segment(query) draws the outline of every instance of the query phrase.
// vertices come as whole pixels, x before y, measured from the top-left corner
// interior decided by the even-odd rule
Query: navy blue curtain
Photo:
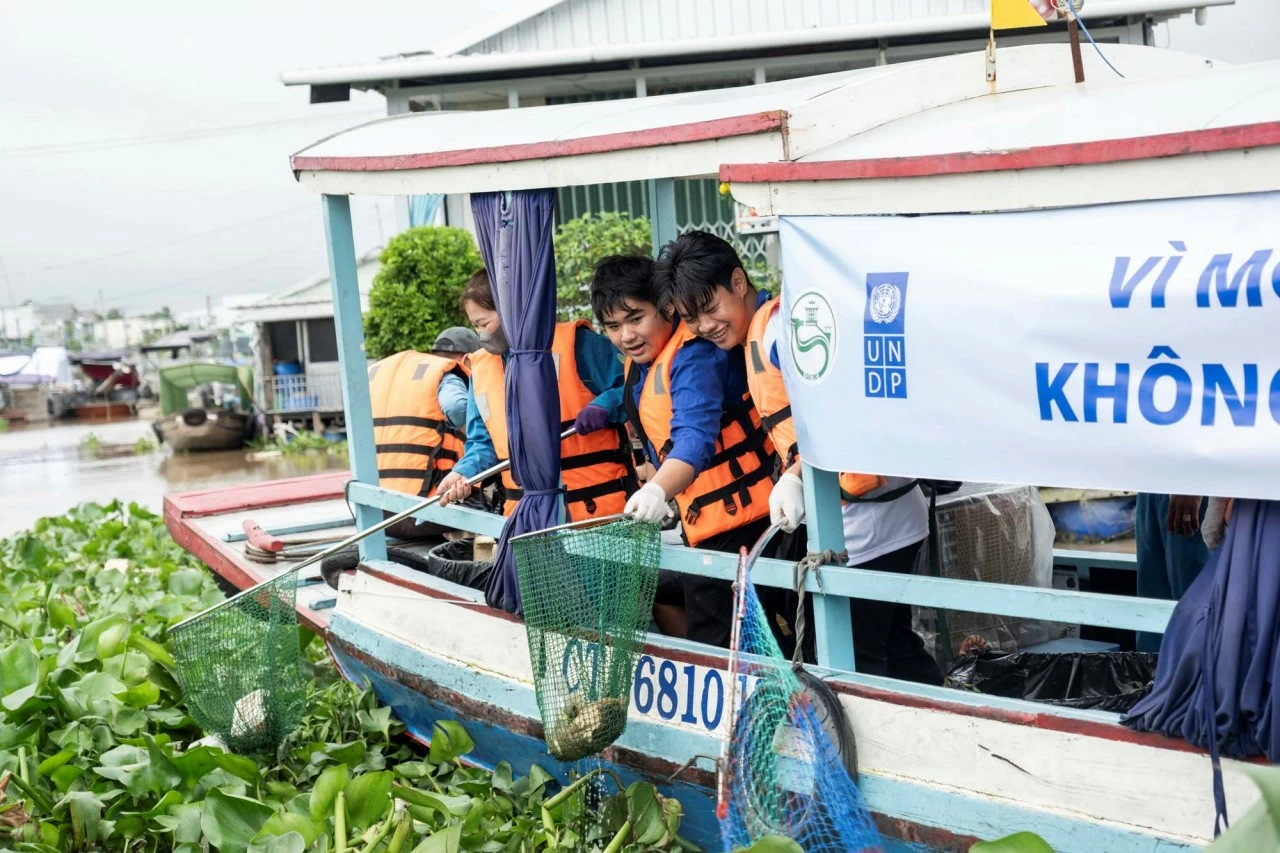
[[[493,295],[510,348],[506,363],[506,409],[513,476],[524,493],[499,542],[486,596],[488,605],[515,613],[521,612],[520,591],[509,539],[522,533],[545,529],[558,523],[560,473],[559,398],[554,361],[550,351],[556,320],[556,297],[552,240],[555,193],[548,189],[471,195],[480,252],[489,273]]]
[[[1218,753],[1241,758],[1260,754],[1280,763],[1280,725],[1273,718],[1280,704],[1280,502],[1236,500],[1223,543],[1176,606],[1163,639],[1152,692],[1135,705],[1124,722],[1132,728],[1182,738],[1211,752],[1214,768],[1214,795],[1220,819],[1226,817]]]

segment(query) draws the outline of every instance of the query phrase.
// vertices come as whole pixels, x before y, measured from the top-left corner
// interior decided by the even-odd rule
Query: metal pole
[[[413,506],[379,522],[368,528],[360,530],[338,543],[307,558],[296,566],[290,569],[287,573],[298,573],[302,569],[337,553],[401,521],[438,503],[443,496],[438,494],[424,500]],[[248,588],[225,600],[181,621],[170,629],[172,631],[201,618],[214,610],[253,593],[278,580],[278,576]],[[509,459],[495,465],[473,476],[466,481],[468,485],[473,486],[508,469],[511,463]],[[560,435],[561,441],[575,434],[575,430],[571,427]]]

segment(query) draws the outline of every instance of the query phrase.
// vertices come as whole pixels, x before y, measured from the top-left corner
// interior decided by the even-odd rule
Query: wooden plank
[[[170,507],[179,517],[192,518],[332,499],[343,495],[343,488],[350,475],[346,471],[256,483],[252,484],[172,494],[165,497],[166,510]]]

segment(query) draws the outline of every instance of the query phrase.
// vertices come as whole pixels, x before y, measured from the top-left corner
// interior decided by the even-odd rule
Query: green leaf
[[[257,786],[261,779],[260,769],[257,762],[242,756],[224,752],[215,751],[210,753],[209,758],[216,766],[235,776]]]
[[[80,767],[73,765],[66,765],[53,771],[50,778],[59,792],[64,794],[69,790],[72,783],[82,775],[83,771]]]
[[[762,837],[741,853],[804,853],[803,848],[793,840],[782,836],[771,835]]]
[[[142,653],[155,662],[170,669],[174,668],[175,664],[171,654],[163,645],[138,634],[132,634],[128,641],[128,646]]]
[[[1205,849],[1206,853],[1251,853],[1280,849],[1280,768],[1242,764],[1238,768],[1252,779],[1263,796],[1260,802],[1231,824],[1230,828]]]
[[[460,724],[454,721],[438,721],[433,729],[429,754],[429,760],[434,763],[444,763],[449,762],[469,753],[475,746],[474,742],[470,736]]]
[[[362,732],[381,734],[383,740],[389,740],[389,729],[392,724],[391,715],[392,710],[388,705],[371,711],[360,711],[359,716]]]
[[[449,827],[425,838],[422,842],[413,849],[412,853],[458,853],[461,847],[462,824],[454,824]]]
[[[393,775],[390,770],[373,773],[367,773],[350,780],[345,787],[348,822],[351,827],[366,828],[375,824],[383,817],[391,803],[390,794],[393,783]]]
[[[70,606],[60,599],[52,597],[48,602],[47,606],[50,623],[57,629],[74,628],[78,621],[74,611]]]
[[[160,688],[151,681],[145,681],[127,690],[114,695],[126,704],[136,709],[143,709],[158,702],[160,698]]]
[[[492,786],[494,790],[509,792],[512,787],[513,774],[511,766],[507,762],[503,761],[495,767],[492,777]]]
[[[289,832],[282,835],[274,835],[256,840],[248,847],[248,853],[304,853],[309,843],[299,832]]]
[[[61,814],[64,807],[71,820],[73,836],[81,838],[91,846],[94,841],[104,840],[109,831],[101,817],[105,803],[91,792],[80,791],[67,793],[55,808],[55,814]]]
[[[325,830],[325,824],[313,821],[305,815],[287,811],[281,811],[272,815],[263,826],[259,833],[258,838],[264,838],[268,836],[295,833],[301,836],[308,847]]]
[[[23,688],[37,686],[38,680],[40,659],[33,643],[28,640],[19,640],[0,650],[0,683],[6,696]],[[14,708],[22,703],[17,703]]]
[[[327,820],[332,813],[334,802],[338,793],[344,789],[349,779],[349,772],[345,764],[339,764],[328,768],[317,778],[312,790],[310,802],[310,813],[313,820],[318,822]]]
[[[56,754],[47,758],[38,765],[37,770],[38,775],[49,776],[56,770],[60,768],[76,756],[76,752],[69,749],[64,749]]]
[[[970,847],[969,853],[1054,853],[1051,847],[1039,836],[1030,832],[1020,832],[998,840],[979,842]]]
[[[445,816],[465,816],[472,808],[472,799],[468,796],[437,794],[410,787],[396,785],[392,789],[395,797],[411,804],[426,808],[432,809]]]
[[[631,822],[633,835],[636,842],[643,845],[657,844],[667,832],[662,809],[658,802],[655,786],[647,782],[638,781],[627,787],[627,800],[628,818]]]
[[[100,765],[93,768],[98,775],[114,780],[125,786],[131,795],[137,796],[149,793],[161,794],[177,786],[182,780],[182,776],[174,764],[159,746],[148,736],[148,749],[127,745],[121,745],[100,756]]]
[[[206,580],[206,573],[193,569],[184,569],[170,574],[168,582],[168,591],[175,595],[199,595],[203,590]]]
[[[85,663],[96,658],[100,660],[119,653],[128,634],[126,618],[122,615],[115,614],[91,622],[82,629],[79,636],[79,649],[75,657],[76,662]]]
[[[215,787],[204,800],[200,824],[202,832],[209,842],[223,853],[246,853],[251,841],[274,812],[270,807],[251,799],[230,795]]]

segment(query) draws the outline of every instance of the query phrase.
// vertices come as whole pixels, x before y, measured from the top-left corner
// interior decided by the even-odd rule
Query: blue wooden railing
[[[821,581],[811,576],[806,588],[814,597],[818,663],[832,669],[855,671],[848,597],[998,615],[1159,633],[1164,631],[1175,603],[1171,602],[1062,590],[888,573],[830,566],[821,572]],[[351,463],[354,481],[349,490],[359,527],[373,526],[385,511],[400,512],[419,503],[419,498],[379,488],[352,235],[349,201],[344,195],[323,197]],[[806,466],[804,477],[810,551],[844,550],[837,475]],[[737,555],[668,546],[662,549],[663,568],[727,580],[735,577]],[[497,538],[505,521],[503,517],[456,507],[433,507],[418,513],[418,518]],[[675,236],[674,196],[668,181],[652,181],[650,191],[655,248]],[[1055,561],[1083,568],[1132,568],[1132,557],[1069,550],[1055,555]],[[759,585],[788,588],[793,584],[791,563],[762,558],[753,569],[752,579]],[[364,560],[386,560],[385,537],[379,533],[361,542],[361,555]]]

